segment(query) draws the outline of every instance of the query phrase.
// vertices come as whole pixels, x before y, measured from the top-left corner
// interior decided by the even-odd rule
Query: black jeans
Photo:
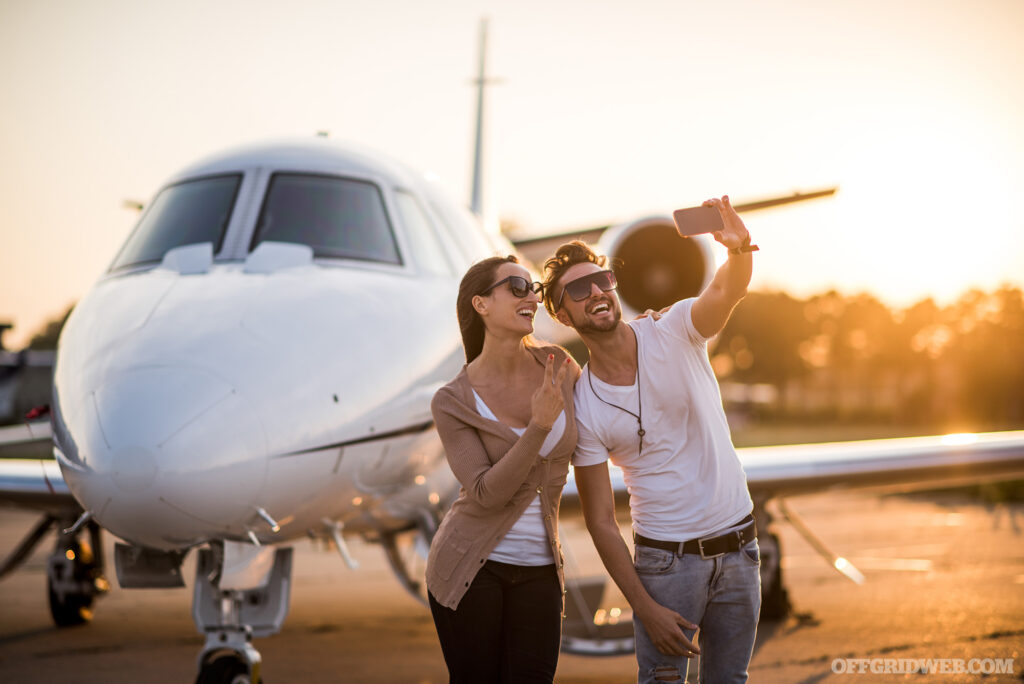
[[[560,641],[562,597],[555,565],[523,566],[487,561],[478,573],[455,611],[442,606],[430,594],[428,599],[452,684],[489,684],[552,683],[556,668]]]

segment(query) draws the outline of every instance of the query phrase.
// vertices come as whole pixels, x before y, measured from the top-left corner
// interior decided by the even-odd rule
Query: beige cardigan
[[[505,424],[479,416],[465,365],[457,376],[434,395],[431,409],[450,467],[462,486],[459,496],[446,515],[432,541],[426,572],[427,588],[441,605],[455,609],[488,556],[523,513],[535,496],[539,494],[546,529],[564,596],[563,559],[557,533],[559,501],[577,439],[572,390],[580,373],[575,361],[562,386],[565,416],[564,434],[544,460],[539,457],[539,451],[549,432],[531,423],[521,437]],[[540,346],[529,349],[543,365],[550,353],[555,355],[555,369],[568,353],[558,346]]]

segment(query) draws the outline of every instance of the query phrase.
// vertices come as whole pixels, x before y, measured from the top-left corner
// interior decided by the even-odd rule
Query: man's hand
[[[696,630],[697,626],[674,611],[653,601],[641,612],[635,612],[635,616],[641,620],[648,635],[652,642],[659,651],[667,655],[682,656],[690,658],[700,653],[699,648],[688,639],[683,632],[682,628]]]
[[[720,211],[724,226],[723,230],[712,233],[713,238],[726,247],[732,249],[741,247],[749,237],[749,233],[742,221],[730,202],[729,198],[726,194],[721,199],[713,198],[705,201],[702,206],[714,206]]]

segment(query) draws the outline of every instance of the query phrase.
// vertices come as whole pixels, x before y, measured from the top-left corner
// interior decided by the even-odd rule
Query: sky
[[[4,343],[19,349],[39,327],[82,297],[105,269],[138,217],[123,201],[148,201],[168,176],[200,157],[236,144],[329,131],[332,138],[366,145],[439,177],[454,199],[469,202],[478,24],[489,17],[489,72],[500,80],[487,94],[486,186],[489,212],[529,233],[557,232],[665,213],[724,193],[739,201],[838,185],[834,198],[744,215],[759,251],[752,286],[806,296],[833,288],[845,293],[869,292],[897,308],[929,296],[945,304],[970,287],[1024,286],[1024,220],[1018,206],[1024,179],[1024,3],[1019,0],[844,0],[564,2],[440,0],[313,1],[0,0],[0,320],[16,324]]]

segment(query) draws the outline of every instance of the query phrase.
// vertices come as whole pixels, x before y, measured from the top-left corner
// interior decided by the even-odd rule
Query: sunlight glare
[[[958,446],[976,443],[979,440],[977,434],[971,433],[954,433],[941,436],[941,444],[945,446]]]
[[[988,244],[1012,244],[1010,231],[1015,222],[1011,204],[1013,192],[997,146],[979,122],[959,121],[968,115],[949,112],[942,114],[916,112],[909,108],[867,124],[864,133],[839,152],[842,181],[837,210],[845,226],[842,232],[850,250],[871,249],[871,269],[863,269],[863,288],[879,292],[884,298],[908,303],[924,289],[941,299],[949,299],[973,285],[992,286],[1007,266],[997,262],[1012,258],[982,246]],[[973,136],[963,136],[962,130],[977,131]]]

